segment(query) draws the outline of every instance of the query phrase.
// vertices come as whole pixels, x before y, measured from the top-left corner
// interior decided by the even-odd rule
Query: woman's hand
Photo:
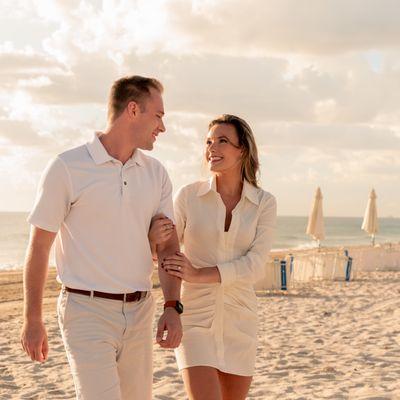
[[[148,238],[152,246],[161,244],[167,241],[171,236],[174,230],[174,225],[171,219],[170,219],[163,214],[159,214],[154,216],[151,222],[150,231],[149,229]]]
[[[200,276],[201,274],[200,269],[195,268],[183,253],[177,252],[173,255],[165,258],[161,265],[167,273],[173,276],[180,278],[185,281],[194,283],[200,281]]]

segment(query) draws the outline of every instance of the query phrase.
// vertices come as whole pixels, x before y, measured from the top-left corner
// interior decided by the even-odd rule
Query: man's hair
[[[216,125],[223,125],[221,124],[231,125],[235,128],[239,142],[239,146],[243,151],[241,170],[241,178],[243,182],[245,180],[254,186],[259,188],[257,176],[259,172],[259,161],[257,148],[252,130],[246,121],[241,118],[240,117],[228,114],[223,114],[209,123],[209,130]]]
[[[115,81],[111,88],[109,97],[108,108],[108,117],[109,121],[114,121],[117,117],[121,115],[130,101],[133,101],[139,104],[141,111],[145,111],[145,104],[151,93],[151,88],[161,93],[163,92],[163,86],[159,81],[153,78],[149,78],[135,75],[134,76],[124,77]]]

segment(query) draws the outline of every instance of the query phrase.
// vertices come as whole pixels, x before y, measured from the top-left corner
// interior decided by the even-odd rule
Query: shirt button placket
[[[121,196],[124,197],[125,187],[127,183],[125,178],[124,175],[124,169],[123,164],[120,168],[120,182],[121,192]]]

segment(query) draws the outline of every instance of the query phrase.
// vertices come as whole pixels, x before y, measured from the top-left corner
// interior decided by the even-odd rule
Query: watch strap
[[[168,307],[172,307],[175,308],[177,303],[177,300],[171,300],[173,301],[168,301],[164,303],[164,309]]]
[[[164,311],[167,307],[171,307],[175,309],[178,314],[182,314],[183,312],[183,307],[182,303],[178,300],[174,300],[172,301],[168,301],[164,303]]]

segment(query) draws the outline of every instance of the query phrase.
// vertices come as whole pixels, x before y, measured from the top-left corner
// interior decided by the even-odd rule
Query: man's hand
[[[182,337],[182,327],[181,323],[180,316],[175,309],[171,307],[167,307],[164,311],[159,320],[157,333],[156,340],[159,345],[164,348],[174,348],[178,347],[181,341]],[[167,331],[167,336],[164,340],[163,337],[164,331]]]
[[[26,353],[31,357],[32,361],[46,362],[48,354],[48,341],[46,329],[42,321],[25,321],[21,331],[20,340],[21,338],[21,344]]]
[[[22,346],[26,353],[31,357],[32,361],[44,362],[47,358],[48,354],[48,342],[46,330],[43,323],[42,310],[42,305],[43,293],[47,274],[49,253],[57,233],[48,231],[32,226],[29,244],[28,246],[24,271],[24,324],[22,328],[20,337]]]

